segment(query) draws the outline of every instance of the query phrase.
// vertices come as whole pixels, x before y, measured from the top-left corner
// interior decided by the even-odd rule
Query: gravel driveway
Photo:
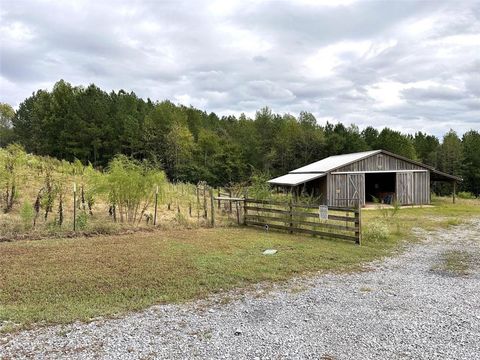
[[[142,359],[165,358],[266,359],[299,358],[332,359],[480,359],[480,218],[465,225],[432,233],[419,232],[424,242],[410,246],[408,250],[400,255],[369,265],[370,271],[353,274],[321,275],[307,279],[295,279],[283,285],[260,285],[246,294],[228,294],[235,299],[225,304],[224,296],[208,301],[199,301],[185,305],[154,306],[144,311],[116,319],[100,320],[87,324],[77,323],[71,325],[42,328],[0,337],[0,358],[67,358]],[[469,262],[458,272],[444,268],[446,255],[451,253],[465,255]]]

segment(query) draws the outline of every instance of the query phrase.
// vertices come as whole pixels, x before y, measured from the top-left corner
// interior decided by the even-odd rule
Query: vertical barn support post
[[[215,205],[214,200],[214,190],[212,189],[210,189],[211,214],[211,226],[214,227],[215,225],[215,213],[214,209]]]
[[[76,231],[76,184],[74,181],[73,186],[73,198],[74,196],[73,203],[74,204],[73,211],[73,231]]]
[[[157,224],[157,216],[158,200],[158,194],[159,188],[160,187],[156,186],[155,197],[154,215],[154,217],[153,225],[155,225]]]
[[[453,189],[452,200],[455,205],[456,199],[456,181],[453,181]]]

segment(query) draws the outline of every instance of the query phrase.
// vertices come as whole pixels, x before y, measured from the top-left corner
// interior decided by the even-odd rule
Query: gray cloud
[[[356,1],[335,6],[298,1],[240,1],[236,2],[178,1],[98,1],[84,0],[76,3],[26,0],[3,0],[0,10],[0,100],[16,106],[38,88],[49,88],[62,77],[76,86],[94,83],[108,91],[112,89],[134,90],[139,96],[160,100],[168,99],[223,114],[244,112],[251,115],[262,106],[271,106],[275,112],[296,113],[302,110],[311,111],[321,123],[328,121],[356,122],[359,126],[391,127],[410,132],[421,130],[440,135],[451,127],[460,132],[480,128],[480,5],[475,2],[408,1],[372,2]]]
[[[419,88],[409,88],[402,91],[402,95],[405,99],[413,101],[440,101],[459,100],[466,97],[466,94],[462,91],[443,86],[435,86],[437,87]]]

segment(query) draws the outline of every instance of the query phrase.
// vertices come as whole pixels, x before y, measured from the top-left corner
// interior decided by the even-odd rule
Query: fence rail
[[[244,199],[244,221],[245,225],[254,226],[263,226],[268,225],[269,228],[288,231],[290,233],[302,233],[331,238],[353,241],[357,244],[361,244],[361,212],[360,208],[337,207],[328,207],[328,219],[321,219],[319,213],[319,205],[303,204],[287,202],[271,201],[266,201],[251,199]]]

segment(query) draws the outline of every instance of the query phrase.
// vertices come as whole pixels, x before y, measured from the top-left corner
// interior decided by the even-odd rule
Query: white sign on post
[[[324,205],[320,205],[319,208],[319,218],[322,220],[328,220],[328,206]]]

